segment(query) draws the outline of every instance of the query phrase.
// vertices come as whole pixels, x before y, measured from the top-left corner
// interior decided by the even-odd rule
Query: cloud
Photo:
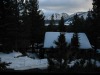
[[[54,13],[52,12],[56,13],[54,12],[62,13],[60,12],[65,12],[69,14],[82,11],[89,11],[87,10],[92,9],[92,0],[39,0],[39,5],[40,9],[45,10],[43,12],[47,14],[50,13]]]

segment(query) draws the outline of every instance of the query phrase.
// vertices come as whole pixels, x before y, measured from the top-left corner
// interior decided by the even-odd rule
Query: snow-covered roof
[[[58,39],[58,37],[60,34],[60,32],[46,32],[45,34],[44,47],[45,48],[49,48],[54,47],[55,49],[56,45],[54,43],[54,41]],[[79,39],[80,47],[78,48],[83,49],[92,49],[91,45],[86,35],[84,34],[86,33],[78,33],[79,37]],[[73,35],[73,33],[67,33],[66,31],[65,35],[66,41],[69,45],[71,43],[71,39]]]

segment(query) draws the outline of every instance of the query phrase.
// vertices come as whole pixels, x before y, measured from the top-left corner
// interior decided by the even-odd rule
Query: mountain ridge
[[[79,17],[83,16],[84,19],[86,19],[88,14],[88,10],[87,12],[77,12],[73,14],[69,15],[67,13],[63,13],[59,14],[60,13],[55,13],[53,14],[54,16],[55,23],[57,24],[59,20],[60,20],[62,16],[64,17],[65,25],[70,25],[68,24],[72,23],[72,21],[75,14],[76,16],[76,13]],[[45,23],[48,24],[49,24],[50,20],[51,20],[51,16],[50,15],[45,18]]]

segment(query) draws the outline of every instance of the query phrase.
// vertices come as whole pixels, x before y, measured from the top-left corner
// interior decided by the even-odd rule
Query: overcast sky
[[[75,12],[88,11],[90,9],[92,9],[92,0],[39,0],[39,9],[43,10],[43,11],[46,15],[54,13],[64,13],[62,12],[69,14],[69,15],[75,13]]]

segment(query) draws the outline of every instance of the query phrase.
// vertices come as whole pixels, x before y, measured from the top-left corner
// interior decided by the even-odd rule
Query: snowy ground
[[[12,64],[8,64],[10,65],[6,67],[11,69],[18,70],[25,70],[38,68],[39,69],[46,69],[48,67],[48,63],[47,59],[38,59],[36,55],[34,53],[32,56],[32,53],[28,53],[28,55],[28,56],[22,56],[23,55],[19,52],[15,52],[14,50],[14,52],[7,54],[0,52],[1,63],[2,62],[10,63]],[[77,62],[80,62],[80,59],[77,59],[73,61],[66,65],[69,65],[69,67],[75,66],[73,65]],[[99,67],[100,67],[100,62],[98,61],[96,61],[96,66]],[[92,64],[94,61],[94,59],[91,59]],[[88,60],[86,60],[85,62],[85,66],[86,64]],[[27,57],[29,56],[31,56],[33,58]]]
[[[48,62],[47,62],[47,59],[33,59],[28,57],[28,56],[21,56],[22,54],[18,52],[13,52],[13,53],[5,54],[5,53],[0,53],[1,62],[12,63],[9,66],[7,66],[7,68],[10,68],[15,70],[27,70],[27,69],[34,69],[34,68],[44,69],[48,67]],[[20,56],[21,56],[21,57]]]
[[[39,59],[38,54],[29,52],[28,51],[27,56],[33,59]]]
[[[67,65],[69,65],[69,67],[73,67],[76,62],[80,63],[81,59],[76,59],[76,60],[69,62],[71,63]],[[100,61],[96,60],[96,66],[99,67],[100,67]],[[85,60],[84,66],[86,66],[88,62],[88,60]],[[94,59],[91,59],[91,63],[94,64]]]

